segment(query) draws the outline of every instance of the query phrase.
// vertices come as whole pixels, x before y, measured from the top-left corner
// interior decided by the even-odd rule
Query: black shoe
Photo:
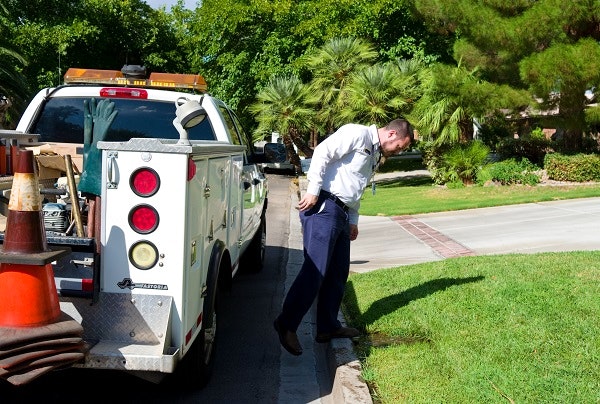
[[[302,354],[302,348],[295,332],[289,331],[285,329],[280,325],[277,319],[274,322],[274,327],[278,334],[280,343],[289,353],[293,355],[298,356]]]
[[[327,333],[321,333],[317,334],[316,339],[317,342],[322,343],[328,342],[332,339],[341,338],[348,338],[352,339],[360,336],[360,332],[356,328],[346,327],[341,327],[333,332]]]

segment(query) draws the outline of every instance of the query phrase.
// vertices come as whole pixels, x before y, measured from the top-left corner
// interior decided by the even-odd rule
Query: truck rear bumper
[[[147,371],[167,373],[173,373],[180,356],[179,348],[171,346],[171,321],[173,300],[171,296],[141,295],[109,293],[101,293],[98,302],[93,304],[87,299],[61,297],[61,310],[80,322],[84,329],[83,338],[91,347],[86,355],[85,361],[76,365],[77,367],[134,371]]]
[[[132,371],[146,371],[166,373],[173,373],[178,362],[179,358],[179,350],[175,348],[168,348],[166,353],[162,351],[162,347],[136,344],[130,345],[125,345],[121,342],[115,341],[101,341],[94,345],[87,354],[84,362],[74,365],[74,367],[117,370]]]

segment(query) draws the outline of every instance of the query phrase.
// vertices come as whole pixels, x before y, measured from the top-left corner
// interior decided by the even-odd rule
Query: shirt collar
[[[379,141],[378,131],[376,125],[372,125],[369,127],[369,131],[372,137],[372,143],[378,150],[380,146],[380,139]]]

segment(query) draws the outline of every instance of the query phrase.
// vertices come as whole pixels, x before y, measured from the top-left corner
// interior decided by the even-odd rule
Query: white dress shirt
[[[307,176],[308,182],[307,192],[314,195],[319,195],[321,189],[328,191],[336,196],[349,207],[349,224],[358,224],[360,200],[379,160],[380,155],[379,148],[379,139],[376,125],[368,126],[353,124],[346,124],[340,128],[317,146],[314,151]]]

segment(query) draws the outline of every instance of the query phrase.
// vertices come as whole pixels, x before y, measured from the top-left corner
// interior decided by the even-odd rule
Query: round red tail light
[[[160,186],[160,179],[156,171],[150,168],[144,167],[133,172],[130,178],[130,186],[134,193],[139,196],[144,197],[148,197],[154,195],[158,190]]]
[[[157,228],[159,221],[159,216],[157,211],[152,206],[148,205],[137,205],[131,209],[129,216],[129,223],[132,229],[138,233],[143,234],[147,234],[153,232]]]

